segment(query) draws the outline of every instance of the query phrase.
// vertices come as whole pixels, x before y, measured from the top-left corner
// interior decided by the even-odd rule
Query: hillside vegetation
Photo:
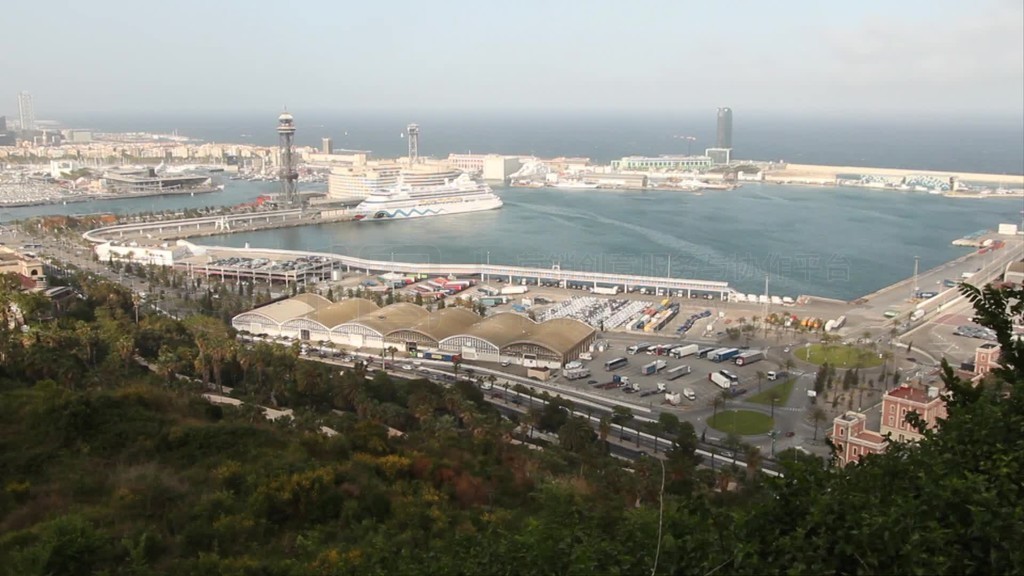
[[[1008,316],[1023,314],[1020,290],[976,293],[980,320],[1000,332],[1005,367],[990,386],[974,390],[946,374],[952,396],[949,421],[918,446],[905,446],[839,471],[793,453],[783,459],[785,479],[769,480],[757,473],[757,452],[745,455],[750,468],[697,469],[692,426],[676,424],[677,442],[663,466],[652,457],[631,464],[606,455],[607,422],[596,434],[581,418],[569,418],[556,404],[521,415],[522,424],[556,434],[559,441],[536,451],[516,442],[518,423],[504,419],[471,382],[445,388],[426,381],[401,381],[357,367],[342,374],[337,367],[301,360],[296,350],[265,345],[239,346],[221,320],[199,316],[184,322],[148,315],[135,325],[131,297],[116,286],[82,280],[79,287],[87,297],[58,319],[46,319],[44,303],[6,288],[0,294],[0,400],[6,411],[0,429],[0,574],[250,574],[254,575],[415,574],[614,574],[919,573],[998,574],[1024,571],[1024,510],[1021,503],[1024,415],[1021,405],[1024,349],[1009,340]],[[240,407],[210,405],[199,394],[222,386],[247,404]],[[295,420],[267,421],[255,404],[294,409]],[[29,330],[17,327],[11,303],[23,312]]]

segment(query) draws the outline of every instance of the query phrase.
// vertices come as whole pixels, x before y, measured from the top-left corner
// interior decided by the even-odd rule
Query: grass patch
[[[808,347],[799,348],[794,352],[797,357],[812,364],[821,365],[827,363],[837,368],[853,368],[858,367],[867,368],[882,365],[882,359],[878,357],[878,353],[873,351],[853,346],[839,345],[830,345],[814,344]]]
[[[740,435],[748,435],[763,434],[769,432],[773,426],[773,421],[771,417],[763,413],[746,410],[725,410],[708,420],[708,425],[717,430],[727,433],[734,433]]]
[[[769,389],[748,397],[745,401],[766,405],[771,405],[773,396],[778,398],[776,405],[781,406],[786,404],[796,381],[796,378],[790,378]]]

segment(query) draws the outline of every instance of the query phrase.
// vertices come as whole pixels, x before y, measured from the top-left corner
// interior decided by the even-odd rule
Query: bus
[[[605,362],[605,371],[612,371],[625,366],[628,364],[628,359],[620,357],[609,361]]]

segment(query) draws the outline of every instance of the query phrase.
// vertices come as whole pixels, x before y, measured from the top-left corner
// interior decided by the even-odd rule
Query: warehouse
[[[372,301],[360,298],[352,298],[316,309],[300,317],[292,319],[282,323],[281,328],[282,332],[288,334],[295,334],[297,338],[301,340],[324,341],[332,339],[332,331],[339,326],[362,316],[373,312],[379,309],[378,305]]]
[[[405,351],[414,352],[421,349],[432,350],[440,350],[439,343],[446,338],[464,332],[483,320],[480,316],[470,310],[463,308],[452,307],[439,310],[430,314],[409,328],[396,330],[387,335],[385,339],[388,343],[393,344]]]
[[[596,337],[596,331],[587,324],[572,319],[558,318],[539,324],[520,314],[500,313],[483,319],[468,309],[447,308],[430,313],[422,307],[409,303],[396,303],[380,308],[369,300],[354,298],[334,303],[316,294],[301,294],[237,315],[231,323],[236,329],[273,336],[285,336],[307,341],[329,341],[342,346],[378,350],[392,346],[403,352],[441,352],[461,355],[465,360],[491,362],[506,361],[524,366],[558,368],[588,349]]]
[[[241,313],[233,318],[232,325],[236,330],[248,332],[254,334],[266,334],[272,336],[281,336],[298,337],[298,332],[288,333],[282,330],[282,325],[289,321],[306,315],[319,309],[328,307],[331,303],[327,298],[314,294],[303,293],[294,297],[272,303],[253,310]]]
[[[385,344],[384,340],[387,335],[395,331],[408,328],[418,323],[430,314],[423,307],[409,303],[401,302],[386,306],[358,317],[342,324],[332,330],[332,340],[338,344],[350,346],[357,348],[367,347],[374,348],[383,348]]]
[[[439,344],[442,351],[461,354],[464,359],[497,362],[501,360],[501,351],[507,345],[528,335],[530,330],[537,324],[525,316],[511,313],[500,313],[483,319],[466,330],[460,333],[441,340]]]

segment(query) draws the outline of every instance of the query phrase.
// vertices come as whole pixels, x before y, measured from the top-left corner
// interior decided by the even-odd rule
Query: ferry
[[[356,221],[379,221],[444,215],[496,209],[502,207],[503,203],[500,197],[494,194],[488,185],[474,180],[467,174],[458,175],[453,179],[448,177],[458,174],[454,172],[440,172],[432,174],[419,174],[411,175],[403,173],[397,185],[391,188],[373,192],[354,209]]]

